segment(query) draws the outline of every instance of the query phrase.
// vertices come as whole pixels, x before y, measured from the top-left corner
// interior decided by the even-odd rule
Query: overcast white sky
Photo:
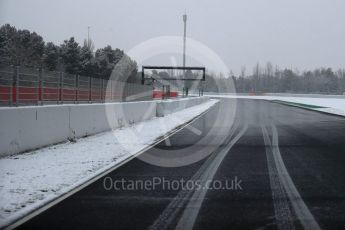
[[[80,44],[87,35],[87,26],[91,26],[91,36],[97,49],[108,44],[126,51],[145,40],[159,36],[172,35],[182,35],[183,30],[182,15],[186,9],[188,16],[187,36],[204,43],[219,55],[229,68],[238,74],[242,66],[246,66],[249,73],[257,62],[264,64],[269,61],[282,67],[305,69],[311,69],[317,67],[345,68],[345,0],[211,0],[173,0],[169,1],[159,0],[139,0],[115,1],[99,0],[95,1],[71,0],[0,0],[0,24],[10,23],[18,28],[35,31],[43,36],[46,41],[52,41],[58,44],[73,35]]]

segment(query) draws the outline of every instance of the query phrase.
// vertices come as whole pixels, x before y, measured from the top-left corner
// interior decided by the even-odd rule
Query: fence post
[[[38,81],[37,88],[38,86],[37,95],[37,103],[39,106],[39,104],[43,105],[42,98],[42,85],[43,69],[41,68],[39,68]]]
[[[109,82],[110,80],[110,90],[111,88],[110,97],[110,101],[113,102],[113,89],[112,82],[113,82],[110,78]]]
[[[122,83],[125,90],[124,89],[125,92],[123,100],[125,102],[127,102],[127,98],[129,94],[128,91],[129,93],[129,88],[127,84],[124,82]]]
[[[59,72],[56,80],[57,82],[56,88],[57,90],[56,97],[56,103],[59,104],[59,92],[60,78],[60,74]],[[56,71],[55,75],[57,73]]]
[[[9,97],[10,97],[10,104],[11,106],[15,104],[15,92],[16,82],[16,78],[17,70],[15,66],[13,66],[12,71],[13,69],[12,76],[11,89]]]
[[[92,103],[92,79],[89,75],[89,103]]]
[[[75,96],[75,102],[74,100],[75,104],[79,102],[78,101],[79,87],[79,75],[77,74],[73,76],[75,76],[75,91],[76,89]]]
[[[162,88],[162,98],[164,101],[165,97],[164,99],[165,89],[165,85],[163,85]]]
[[[13,92],[14,82],[15,70],[16,69],[12,68],[12,80],[10,84],[8,85],[10,85],[9,100],[9,106],[12,106],[13,104]]]
[[[19,66],[16,66],[16,70],[15,72],[13,86],[14,84],[14,89],[13,91],[14,95],[13,99],[15,106],[18,106],[19,94],[18,96],[19,90]]]
[[[105,79],[101,78],[101,103],[104,103],[104,80]]]
[[[60,76],[59,87],[59,103],[62,104],[63,104],[63,94],[62,96],[63,92],[63,88],[62,90],[63,84],[63,72],[60,72]]]

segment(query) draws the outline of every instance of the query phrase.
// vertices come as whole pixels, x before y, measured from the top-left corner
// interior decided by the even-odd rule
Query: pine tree
[[[79,45],[72,36],[69,40],[65,40],[63,44],[60,47],[61,52],[61,56],[65,69],[65,71],[71,74],[75,74],[79,73],[81,64],[80,61],[80,55],[81,49]]]
[[[95,59],[91,50],[90,47],[85,44],[84,45],[81,49],[80,58],[80,73],[81,75],[90,76],[94,76],[96,71],[96,66]]]
[[[10,51],[13,51],[13,44],[14,38],[17,32],[16,28],[7,24],[0,27],[0,64],[4,66],[6,65],[10,65],[14,64],[13,61],[13,53]]]
[[[48,42],[45,47],[44,54],[44,67],[48,70],[56,70],[59,62],[59,47],[55,45],[51,42]]]

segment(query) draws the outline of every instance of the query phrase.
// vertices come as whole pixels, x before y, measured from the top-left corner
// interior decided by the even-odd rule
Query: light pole
[[[183,44],[183,67],[185,67],[186,57],[185,58],[186,46],[186,28],[187,16],[185,13],[183,16],[184,27],[184,31]]]
[[[183,67],[185,68],[186,62],[186,53],[185,55],[186,49],[186,27],[187,17],[186,12],[183,16],[184,28],[183,46]],[[186,80],[184,80],[184,87],[185,95],[188,96],[188,88],[186,82]],[[185,74],[185,69],[183,71],[184,77],[184,78],[186,77]]]
[[[90,47],[90,26],[88,26],[88,32],[87,45],[89,49]]]

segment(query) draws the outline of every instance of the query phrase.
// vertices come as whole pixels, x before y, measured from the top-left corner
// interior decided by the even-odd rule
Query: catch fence
[[[70,74],[62,72],[56,72],[32,69],[21,67],[7,67],[0,69],[0,105],[5,106],[32,105],[39,105],[57,103],[57,104],[70,103],[120,102],[127,101],[153,100],[153,95],[152,86],[137,84],[84,76]]]

